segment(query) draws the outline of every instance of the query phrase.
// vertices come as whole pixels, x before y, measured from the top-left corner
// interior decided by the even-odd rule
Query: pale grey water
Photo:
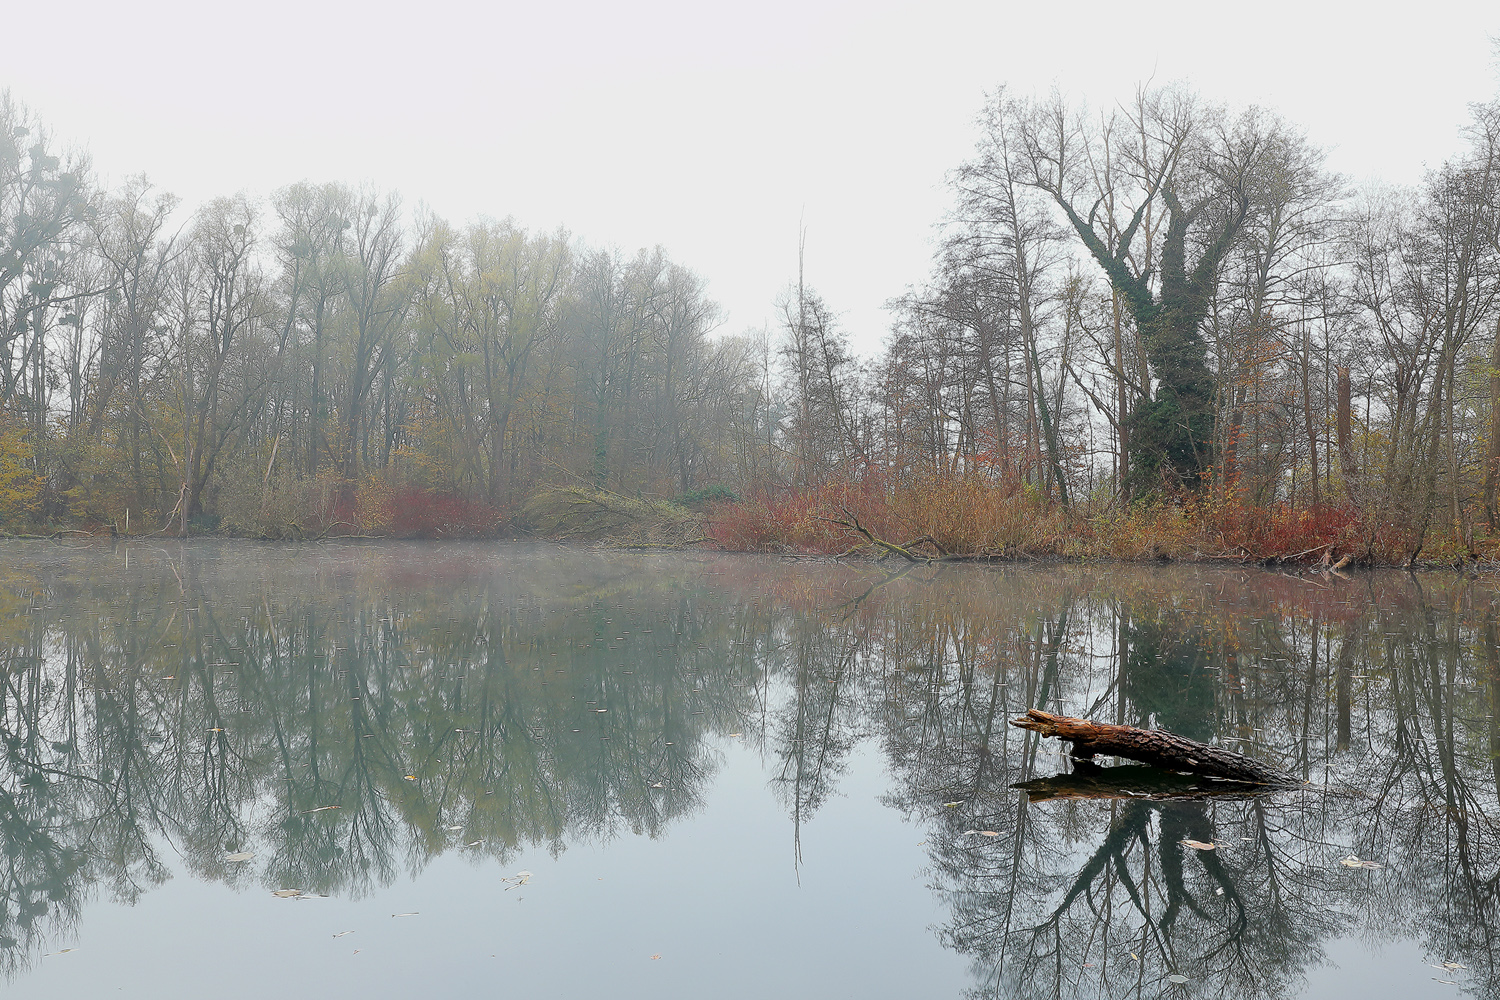
[[[6,997],[261,995],[292,990],[385,998],[455,991],[507,996],[1393,997],[1500,993],[1492,931],[1500,886],[1500,674],[1494,593],[1487,583],[1393,575],[1298,578],[1249,570],[926,566],[889,580],[884,568],[726,556],[609,554],[502,545],[0,544],[0,838],[0,957]],[[1311,782],[1307,789],[1249,797],[1159,797],[1161,784],[1116,771],[1104,797],[1081,797],[1065,777],[1025,791],[1011,786],[1069,772],[1056,749],[1004,724],[1029,706],[1135,724],[1153,723],[1270,758]]]

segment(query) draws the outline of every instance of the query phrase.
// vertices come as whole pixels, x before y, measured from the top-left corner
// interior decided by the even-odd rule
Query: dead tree
[[[1073,743],[1070,755],[1076,760],[1091,761],[1096,755],[1117,756],[1166,770],[1184,772],[1217,779],[1284,787],[1302,784],[1298,779],[1274,767],[1235,752],[1197,742],[1161,729],[1148,730],[1119,725],[1095,723],[1078,718],[1057,715],[1030,708],[1024,716],[1010,721],[1013,726]]]

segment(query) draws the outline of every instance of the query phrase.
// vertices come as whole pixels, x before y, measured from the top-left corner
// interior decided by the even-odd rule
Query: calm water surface
[[[1301,578],[1242,570],[924,567],[894,577],[878,567],[705,556],[602,554],[517,546],[145,544],[112,547],[0,542],[0,841],[0,988],[7,997],[262,997],[292,990],[379,998],[453,992],[532,997],[1375,997],[1500,996],[1500,659],[1495,592],[1484,582],[1399,575]],[[1101,776],[1074,775],[1056,746],[1005,724],[1031,706],[1108,721],[1158,725],[1270,759],[1308,780],[1306,788],[1252,796],[1122,766]]]

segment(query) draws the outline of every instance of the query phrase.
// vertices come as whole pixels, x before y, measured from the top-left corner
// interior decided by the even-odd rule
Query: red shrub
[[[810,554],[829,554],[842,552],[861,540],[845,527],[832,523],[831,518],[842,518],[842,509],[851,511],[873,532],[884,538],[903,534],[893,523],[885,491],[880,483],[872,479],[858,482],[839,480],[806,489],[754,492],[738,502],[718,505],[711,511],[705,533],[719,548],[731,551],[774,552],[794,552]]]
[[[406,488],[396,493],[391,502],[391,515],[385,530],[393,536],[403,538],[468,538],[489,536],[497,532],[506,520],[505,515],[488,504],[445,493]]]

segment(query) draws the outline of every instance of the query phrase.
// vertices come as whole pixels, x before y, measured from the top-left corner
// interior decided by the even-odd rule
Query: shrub
[[[737,503],[741,498],[737,492],[727,486],[721,485],[714,485],[691,491],[674,498],[671,502],[694,511],[702,511],[715,504]]]
[[[702,517],[686,508],[667,501],[632,498],[606,491],[577,487],[551,487],[543,490],[527,501],[520,513],[520,523],[547,537],[566,540],[640,546],[674,546],[694,543],[704,540]]]

